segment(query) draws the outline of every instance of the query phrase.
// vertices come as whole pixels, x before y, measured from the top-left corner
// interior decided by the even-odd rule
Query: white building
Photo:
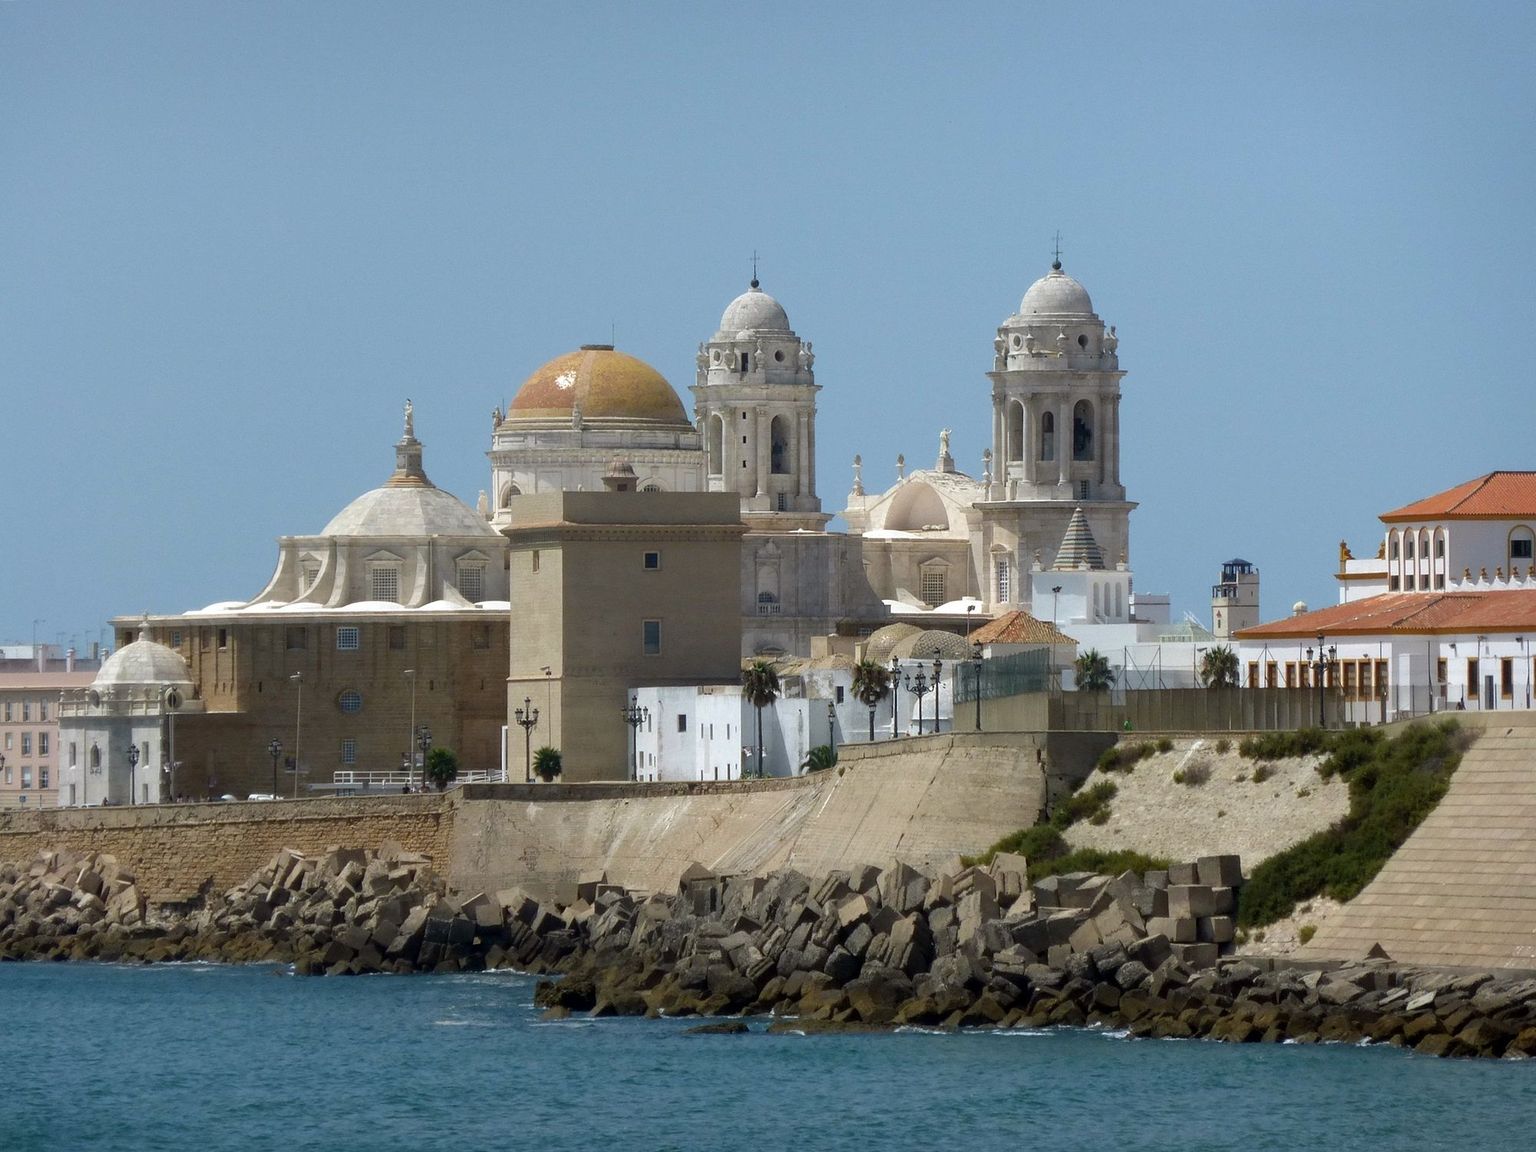
[[[1536,573],[1531,564],[1536,531],[1536,472],[1494,472],[1383,515],[1384,534],[1376,558],[1358,561],[1344,544],[1339,553],[1340,604],[1312,612],[1299,603],[1291,616],[1238,632],[1243,684],[1253,686],[1316,688],[1321,680],[1323,697],[1339,701],[1346,719],[1367,723],[1435,710],[1530,708],[1534,678],[1532,643],[1536,638]]]

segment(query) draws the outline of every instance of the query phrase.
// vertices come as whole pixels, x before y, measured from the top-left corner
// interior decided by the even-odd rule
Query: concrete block
[[[1225,887],[1234,888],[1241,885],[1242,877],[1240,857],[1234,854],[1200,857],[1197,862],[1198,883],[1211,887]]]
[[[843,928],[867,919],[873,910],[872,906],[868,898],[862,894],[855,894],[846,898],[836,906],[839,925]]]
[[[1191,917],[1160,917],[1151,919],[1146,923],[1149,935],[1161,935],[1175,943],[1194,943],[1198,941],[1196,920]]]
[[[1236,889],[1229,887],[1212,887],[1214,906],[1213,915],[1228,915],[1235,914],[1237,907]]]
[[[1089,920],[1082,923],[1071,935],[1068,942],[1074,952],[1081,953],[1097,947],[1102,944],[1103,940],[1094,921]]]
[[[1187,968],[1198,969],[1214,967],[1218,958],[1217,946],[1212,943],[1174,943],[1172,947],[1174,957]]]
[[[1168,891],[1168,914],[1173,918],[1210,916],[1217,913],[1217,905],[1213,890],[1203,885],[1172,885]]]
[[[1053,969],[1062,969],[1073,954],[1070,944],[1054,944],[1048,949],[1046,964]]]
[[[1171,865],[1167,872],[1169,887],[1184,885],[1192,885],[1198,883],[1198,866],[1194,863],[1183,863]]]
[[[989,892],[980,887],[975,887],[966,892],[960,899],[957,908],[958,917],[961,924],[998,918],[1000,913],[995,900]],[[990,885],[990,877],[986,878]]]
[[[968,867],[955,877],[952,890],[954,898],[959,899],[973,891],[983,892],[995,902],[997,893],[996,883],[990,872],[977,867]]]
[[[1069,910],[1060,910],[1049,916],[1044,922],[1049,945],[1067,944],[1078,927],[1085,921],[1081,912]]]
[[[1150,870],[1143,874],[1143,879],[1146,887],[1154,889],[1166,889],[1169,885],[1169,873],[1165,870]]]

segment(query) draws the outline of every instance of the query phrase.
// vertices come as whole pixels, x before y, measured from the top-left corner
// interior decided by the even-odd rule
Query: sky
[[[844,507],[857,452],[871,491],[894,483],[896,456],[930,467],[944,426],[959,468],[978,476],[989,439],[992,338],[1061,243],[1062,261],[1121,337],[1122,439],[1136,584],[1209,621],[1209,586],[1233,556],[1261,568],[1264,619],[1334,601],[1338,541],[1371,555],[1383,512],[1494,469],[1531,469],[1531,316],[1536,297],[1536,8],[1528,4],[802,4],[0,3],[0,642],[92,643],[114,615],[178,612],[259,593],[275,565],[277,536],[315,533],[347,502],[386,479],[409,396],[431,479],[471,503],[489,483],[490,416],[540,364],[584,343],[608,341],[656,366],[688,402],[696,349],[759,263],[761,279],[817,353],[819,493],[826,511]]]

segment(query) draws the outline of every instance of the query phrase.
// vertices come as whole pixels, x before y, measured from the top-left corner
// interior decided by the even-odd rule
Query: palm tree
[[[756,659],[743,673],[742,681],[746,697],[756,709],[757,741],[757,760],[755,775],[764,776],[764,750],[762,728],[762,709],[774,703],[780,693],[779,678],[770,662]]]
[[[562,755],[559,750],[551,746],[546,745],[536,750],[533,755],[533,770],[546,782],[551,781],[562,772]]]
[[[1089,649],[1077,658],[1075,665],[1077,687],[1081,690],[1095,692],[1106,691],[1113,686],[1116,676],[1107,659],[1095,649]]]
[[[890,670],[880,663],[865,659],[855,665],[853,679],[853,694],[868,707],[869,715],[869,740],[873,744],[876,706],[890,694]]]
[[[1239,677],[1239,663],[1237,655],[1229,646],[1222,645],[1207,650],[1202,658],[1199,670],[1200,679],[1207,688],[1233,687],[1237,686]]]
[[[809,750],[807,759],[801,766],[802,771],[809,772],[822,771],[836,765],[838,757],[836,751],[829,745],[819,745]]]

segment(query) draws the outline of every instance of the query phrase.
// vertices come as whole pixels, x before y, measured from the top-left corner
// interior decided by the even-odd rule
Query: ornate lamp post
[[[136,766],[140,758],[139,750],[136,744],[130,744],[126,750],[126,754],[130,765],[130,804],[136,804]]]
[[[525,732],[525,782],[531,782],[531,731],[537,725],[539,717],[539,709],[531,707],[531,697],[525,697],[524,706],[515,710],[515,721]]]
[[[892,739],[899,738],[898,720],[899,712],[899,696],[902,676],[899,658],[893,657],[891,663],[891,674],[890,681],[892,701]]]
[[[919,706],[919,735],[924,734],[924,724],[925,716],[923,699],[932,689],[929,684],[926,672],[920,668],[915,677],[906,677],[906,685],[911,693],[918,698]]]
[[[934,716],[933,733],[938,734],[940,730],[939,708],[942,667],[942,659],[935,658],[933,667],[932,688],[934,703]]]
[[[829,699],[827,705],[827,710],[829,726],[829,743],[834,759],[836,754],[836,714],[834,701]]]
[[[417,745],[421,754],[422,776],[422,790],[425,792],[427,762],[427,758],[432,746],[432,734],[430,728],[427,724],[422,724],[417,733]]]
[[[978,733],[982,730],[981,711],[981,682],[983,663],[983,645],[979,642],[974,642],[973,647],[972,664],[974,675],[973,685],[975,693],[975,729]]]
[[[275,737],[269,743],[267,750],[271,758],[272,766],[272,782],[271,791],[273,796],[277,796],[277,778],[278,762],[283,749],[282,741]]]
[[[1313,662],[1313,647],[1306,648],[1307,661],[1314,663],[1317,684],[1318,700],[1318,728],[1326,728],[1325,691],[1326,670],[1336,662],[1337,646],[1330,646],[1325,650],[1323,646],[1325,637],[1319,634],[1315,661]]]
[[[649,721],[649,710],[638,705],[638,697],[632,696],[628,705],[620,711],[623,719],[631,730],[630,744],[631,742],[629,775],[631,779],[638,780],[638,727]]]

